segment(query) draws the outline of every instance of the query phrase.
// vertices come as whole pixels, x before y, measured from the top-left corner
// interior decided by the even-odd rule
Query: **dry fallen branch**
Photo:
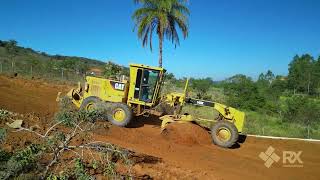
[[[50,131],[54,130],[52,129],[63,122],[64,121],[61,121],[57,123],[52,126],[48,129],[44,135],[41,134],[33,130],[33,128],[34,126],[30,127],[32,128],[26,128],[22,127],[18,128],[18,130],[12,132],[16,132],[25,131],[31,132],[43,138],[46,138],[50,132]]]

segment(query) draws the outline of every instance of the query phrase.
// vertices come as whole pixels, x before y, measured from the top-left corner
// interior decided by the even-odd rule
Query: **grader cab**
[[[129,80],[116,80],[87,76],[85,86],[79,85],[77,89],[72,89],[67,95],[78,108],[90,111],[95,109],[100,102],[111,105],[107,115],[107,120],[116,125],[124,127],[128,125],[134,116],[148,115],[151,114],[162,116],[158,119],[162,120],[162,131],[170,123],[176,122],[181,123],[205,121],[215,125],[206,128],[211,129],[212,138],[214,143],[222,147],[231,147],[238,139],[238,134],[242,132],[245,117],[244,113],[231,107],[214,102],[199,100],[187,97],[188,80],[183,93],[177,93],[173,92],[161,97],[160,94],[164,79],[165,69],[159,67],[155,67],[137,64],[130,64],[130,76]],[[187,114],[181,114],[181,110],[184,104],[189,104],[201,106],[209,106],[218,112],[219,116],[214,119],[199,119]],[[166,106],[169,111],[164,112],[159,110],[159,106]]]

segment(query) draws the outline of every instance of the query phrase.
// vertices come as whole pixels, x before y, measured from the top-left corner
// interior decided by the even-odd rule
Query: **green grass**
[[[320,131],[319,133],[320,126],[318,125],[312,126],[308,128],[308,127],[304,125],[296,123],[292,123],[284,122],[283,121],[280,117],[275,117],[254,112],[250,111],[252,112],[246,112],[246,116],[245,127],[244,132],[248,134],[263,135],[276,136],[285,137],[308,138],[316,139],[320,139]],[[308,130],[309,128],[309,133],[308,135]]]

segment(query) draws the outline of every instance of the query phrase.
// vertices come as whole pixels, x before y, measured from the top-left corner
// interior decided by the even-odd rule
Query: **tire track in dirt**
[[[320,143],[312,142],[305,142],[290,140],[284,140],[262,139],[252,137],[248,137],[245,142],[235,149],[224,149],[205,142],[196,138],[190,141],[186,140],[182,143],[179,141],[180,137],[185,135],[192,138],[193,132],[184,134],[180,129],[178,135],[175,128],[171,134],[167,135],[160,134],[159,122],[157,118],[137,118],[130,128],[122,128],[113,126],[107,131],[102,129],[96,132],[94,136],[94,140],[100,140],[107,141],[132,150],[143,153],[162,158],[165,163],[133,167],[141,171],[150,173],[159,179],[269,179],[319,179],[320,157],[318,154],[320,151]],[[0,108],[3,108],[20,113],[28,113],[33,112],[37,114],[42,118],[51,118],[58,108],[55,99],[58,91],[66,92],[70,88],[66,85],[55,85],[36,80],[11,79],[6,77],[0,76]],[[288,168],[282,167],[282,151],[302,151],[301,159],[303,162],[303,167],[299,168]],[[274,164],[269,168],[264,167],[264,161],[259,158],[260,152],[265,152],[269,146],[275,147],[275,153],[281,157],[280,161]],[[196,129],[190,128],[189,131],[196,131]],[[97,122],[99,126],[105,122]],[[167,173],[167,177],[162,175]]]

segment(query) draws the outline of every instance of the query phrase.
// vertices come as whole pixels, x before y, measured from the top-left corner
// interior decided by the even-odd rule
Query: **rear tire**
[[[219,121],[212,127],[211,131],[211,135],[213,140],[213,143],[221,147],[225,148],[229,148],[233,146],[237,141],[239,136],[238,131],[234,124],[230,122],[222,120],[223,121]]]
[[[82,110],[91,111],[95,109],[96,107],[97,109],[97,103],[101,102],[101,101],[98,97],[92,96],[85,98],[81,104],[80,109]]]
[[[127,126],[130,122],[133,116],[132,110],[130,108],[127,104],[121,103],[113,103],[108,114],[108,119],[112,124],[123,127]]]

